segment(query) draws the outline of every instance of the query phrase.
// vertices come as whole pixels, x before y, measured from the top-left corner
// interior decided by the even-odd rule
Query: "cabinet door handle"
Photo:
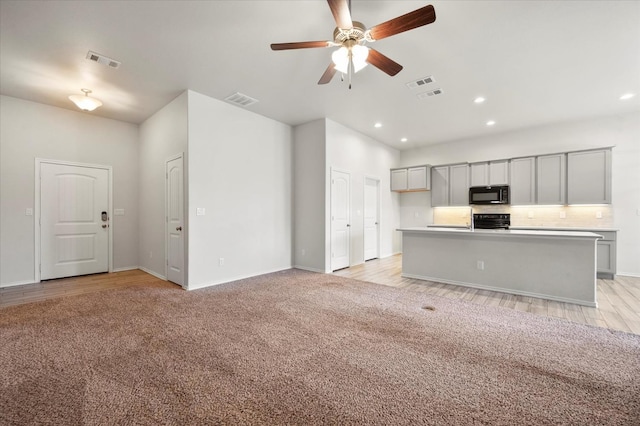
[[[182,231],[182,226],[178,226],[180,227],[176,227],[176,231]]]

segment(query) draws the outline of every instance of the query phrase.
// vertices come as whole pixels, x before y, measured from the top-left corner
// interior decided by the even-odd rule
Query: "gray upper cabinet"
[[[408,190],[411,191],[430,190],[430,185],[429,166],[420,166],[408,168]]]
[[[482,162],[470,164],[470,186],[506,185],[509,184],[509,160],[500,160],[498,161]]]
[[[450,179],[449,206],[464,206],[469,205],[469,166],[466,164],[454,165],[450,166]]]
[[[469,167],[467,163],[460,164],[431,167],[431,204],[433,207],[442,206],[459,206],[468,205],[469,173]]]
[[[391,175],[390,180],[391,184],[391,191],[406,191],[408,188],[408,173],[407,169],[395,169],[391,171]]]
[[[438,166],[431,168],[431,204],[433,207],[442,206],[449,206],[449,166]]]
[[[611,149],[600,149],[595,150],[567,153],[567,200],[568,204],[611,204]]]
[[[501,160],[497,161],[493,161],[489,162],[489,185],[508,185],[510,181],[509,178],[509,160]]]
[[[566,154],[552,154],[554,155],[537,156],[537,168],[536,179],[537,185],[536,196],[538,204],[555,205],[562,205],[566,204]]]
[[[391,170],[391,190],[400,192],[419,191],[425,191],[430,190],[430,174],[429,172],[430,166],[425,165],[423,166],[417,166],[408,168],[394,169]]]
[[[510,203],[513,205],[530,205],[536,203],[535,194],[536,183],[535,176],[535,157],[526,157],[524,158],[518,158],[510,160]]]
[[[470,163],[470,186],[485,186],[489,185],[489,162]]]

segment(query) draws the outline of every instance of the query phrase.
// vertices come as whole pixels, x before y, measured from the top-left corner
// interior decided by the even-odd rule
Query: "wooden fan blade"
[[[335,74],[336,72],[335,66],[332,61],[327,68],[318,82],[319,85],[329,83]]]
[[[374,66],[391,76],[394,76],[404,68],[402,66],[379,52],[373,49],[369,48],[368,56],[366,61],[370,64]]]
[[[274,43],[270,45],[272,50],[276,51],[279,50],[302,49],[305,48],[322,48],[329,47],[329,42],[325,41],[307,41],[305,42],[278,43]]]
[[[353,27],[353,25],[349,8],[348,1],[346,0],[327,0],[328,3],[335,20],[338,28],[345,29],[349,29]]]
[[[368,30],[372,40],[378,40],[432,23],[436,20],[435,10],[431,4],[422,8],[413,11],[375,26]]]

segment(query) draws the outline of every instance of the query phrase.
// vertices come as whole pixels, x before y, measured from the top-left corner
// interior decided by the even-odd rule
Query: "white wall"
[[[615,146],[612,152],[613,191],[612,198],[612,205],[614,217],[614,227],[618,229],[618,274],[640,276],[640,217],[638,213],[640,206],[640,113],[629,114],[563,123],[480,137],[404,151],[401,154],[401,164],[405,166],[428,163],[433,165],[468,161],[472,162],[569,151],[610,146]],[[401,211],[405,212],[403,219],[408,221],[412,220],[412,212],[419,210],[428,218],[432,216],[430,205],[430,195],[426,192],[423,198],[401,196]],[[414,225],[404,221],[401,226]]]
[[[35,188],[35,158],[39,158],[113,166],[113,207],[125,210],[125,216],[112,216],[114,254],[113,263],[114,270],[134,268],[138,265],[137,249],[138,245],[138,189],[135,183],[138,179],[138,152],[137,148],[138,126],[94,116],[89,113],[72,111],[0,95],[0,286],[34,282],[34,216],[25,216],[25,208],[34,208]]]
[[[326,233],[327,241],[330,241],[330,218],[329,203],[331,167],[351,174],[351,243],[350,264],[355,265],[364,262],[364,242],[363,238],[364,224],[363,216],[364,204],[364,177],[376,178],[380,179],[380,257],[385,257],[400,252],[400,235],[396,230],[400,224],[398,212],[398,194],[390,191],[390,169],[397,166],[400,159],[400,152],[371,138],[326,118],[326,142],[327,146],[326,163]],[[327,243],[326,270],[330,270],[330,245]]]
[[[140,268],[161,278],[166,277],[165,228],[165,173],[166,161],[171,157],[180,153],[185,153],[184,169],[185,181],[188,175],[188,171],[186,158],[188,134],[188,122],[187,118],[188,110],[188,95],[186,91],[153,115],[140,125],[139,146],[139,182],[135,183],[139,189],[139,245],[138,256]],[[189,227],[185,217],[185,228]]]
[[[188,91],[189,170],[188,225],[189,245],[189,289],[197,288],[289,268],[292,263],[292,130],[289,126],[195,92]],[[205,208],[205,216],[196,216],[196,208]],[[219,258],[224,258],[224,266],[219,266]]]
[[[294,267],[319,272],[325,272],[325,224],[326,146],[326,139],[325,120],[321,119],[294,127],[294,142],[293,146],[294,158],[293,188],[294,210],[294,248],[293,261]]]

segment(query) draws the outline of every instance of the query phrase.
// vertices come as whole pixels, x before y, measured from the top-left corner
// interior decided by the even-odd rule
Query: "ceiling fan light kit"
[[[351,88],[351,75],[359,71],[370,64],[391,76],[395,75],[402,70],[402,66],[374,49],[364,46],[368,42],[372,42],[413,29],[435,22],[436,17],[434,7],[429,5],[377,25],[368,29],[360,22],[351,20],[350,2],[346,0],[327,0],[337,26],[333,33],[333,41],[314,41],[271,44],[271,50],[287,50],[304,48],[337,47],[340,48],[332,53],[332,60],[317,84],[325,84],[329,83],[337,71],[349,76],[349,88]]]
[[[80,95],[72,95],[68,98],[80,109],[84,111],[92,111],[101,106],[102,106],[102,102],[95,98],[88,96],[92,91],[84,88],[80,90],[85,94],[84,96]]]

